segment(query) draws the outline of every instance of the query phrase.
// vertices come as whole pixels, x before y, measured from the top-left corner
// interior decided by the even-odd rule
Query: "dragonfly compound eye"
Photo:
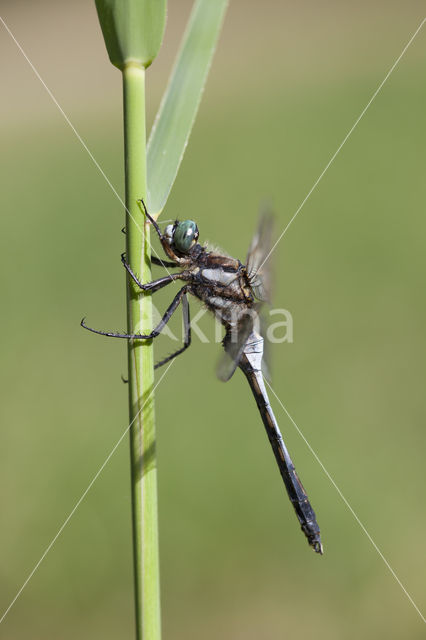
[[[173,243],[175,248],[181,253],[187,253],[192,246],[197,241],[199,233],[196,223],[190,220],[186,220],[179,223],[176,228],[173,235]]]

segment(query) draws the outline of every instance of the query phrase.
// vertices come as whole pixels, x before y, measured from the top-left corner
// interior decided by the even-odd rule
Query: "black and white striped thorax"
[[[213,312],[226,328],[235,327],[241,318],[247,313],[247,309],[253,306],[254,298],[245,266],[238,260],[216,252],[205,252],[200,253],[194,265],[188,269],[191,276],[190,292],[205,304],[207,308]]]

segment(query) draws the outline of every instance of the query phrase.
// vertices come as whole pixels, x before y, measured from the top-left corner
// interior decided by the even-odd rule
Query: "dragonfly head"
[[[179,254],[188,254],[190,250],[197,242],[199,235],[198,227],[194,221],[190,220],[180,221],[182,222],[177,221],[173,224],[167,226],[164,232],[164,238],[171,248]]]

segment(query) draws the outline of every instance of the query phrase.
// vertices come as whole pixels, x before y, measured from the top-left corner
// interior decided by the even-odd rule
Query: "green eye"
[[[176,249],[181,253],[187,253],[193,244],[198,238],[198,229],[196,223],[190,220],[186,220],[179,223],[174,232],[173,237],[173,243]]]

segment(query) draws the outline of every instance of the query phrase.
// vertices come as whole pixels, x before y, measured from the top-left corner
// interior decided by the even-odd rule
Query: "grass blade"
[[[154,215],[159,214],[164,207],[177,174],[195,118],[220,31],[228,0],[196,0],[171,77],[153,126],[148,143],[147,156],[148,191],[148,211]]]

